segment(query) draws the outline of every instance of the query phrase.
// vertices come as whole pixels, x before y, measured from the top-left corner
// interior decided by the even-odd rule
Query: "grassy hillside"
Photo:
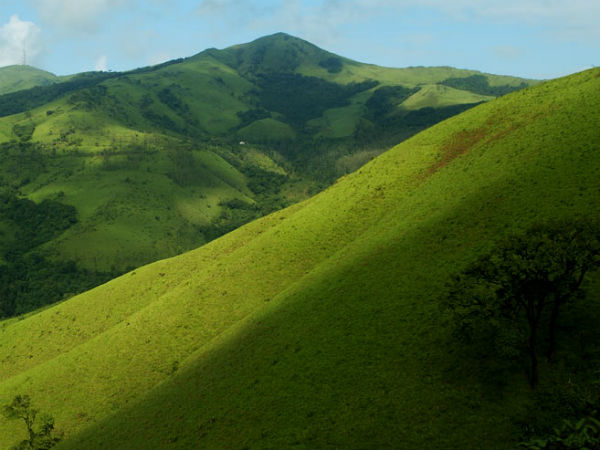
[[[35,245],[11,254],[20,224],[7,209],[0,217],[0,230],[8,243],[0,253],[0,277],[6,286],[23,285],[22,289],[10,289],[0,303],[0,314],[11,316],[50,302],[50,291],[54,301],[88,289],[90,280],[105,280],[131,268],[192,249],[248,221],[312,195],[396,143],[425,128],[507,90],[519,88],[524,81],[449,68],[422,68],[392,69],[358,63],[329,53],[303,40],[281,33],[222,50],[210,49],[192,57],[123,73],[91,72],[62,78],[50,86],[39,86],[0,96],[0,193],[14,199],[29,199],[39,204],[47,200],[76,210],[73,220]],[[61,267],[74,263],[79,286],[65,282]],[[51,271],[27,270],[31,258],[44,261]],[[27,282],[47,272],[53,274],[46,284]],[[485,92],[490,85],[503,87],[504,91]],[[467,91],[474,85],[479,93]]]
[[[439,301],[450,275],[490,248],[495,240],[543,220],[576,215],[599,217],[600,70],[594,69],[506,96],[470,110],[421,133],[379,157],[315,197],[251,223],[199,249],[136,270],[91,291],[23,319],[0,322],[0,403],[5,404],[17,393],[28,393],[39,408],[52,413],[66,437],[60,448],[512,448],[526,426],[542,428],[555,425],[575,397],[590,388],[598,362],[599,277],[591,279],[590,308],[570,311],[571,321],[579,321],[582,332],[561,329],[560,365],[542,367],[542,384],[532,392],[518,361],[493,368],[469,356],[451,336],[452,326]],[[7,447],[24,437],[21,425],[0,419],[0,446]]]
[[[13,65],[0,68],[0,95],[21,90],[27,89],[38,86],[46,86],[58,82],[60,78],[53,74],[30,66],[22,65]]]

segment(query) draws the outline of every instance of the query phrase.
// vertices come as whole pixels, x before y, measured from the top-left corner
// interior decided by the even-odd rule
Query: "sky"
[[[600,65],[600,0],[219,0],[0,0],[0,66],[25,63],[61,75],[96,70],[122,71],[155,64],[176,58],[191,56],[207,48],[222,48],[246,42],[280,31],[299,37],[331,52],[362,62],[391,67],[426,66],[449,66],[538,79],[550,79]]]

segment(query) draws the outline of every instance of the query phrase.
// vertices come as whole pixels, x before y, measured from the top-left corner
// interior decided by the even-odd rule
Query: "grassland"
[[[46,86],[58,82],[60,78],[51,73],[30,66],[22,65],[13,65],[0,68],[0,95],[30,88],[37,86]]]
[[[595,69],[517,92],[479,106],[416,135],[342,179],[317,196],[253,222],[198,249],[138,269],[93,290],[28,317],[0,322],[0,403],[7,403],[16,393],[28,393],[41,409],[52,413],[67,439],[57,448],[512,448],[526,424],[547,425],[560,418],[569,397],[590,387],[598,361],[599,278],[590,279],[590,309],[569,312],[585,329],[585,333],[562,332],[558,366],[543,367],[541,388],[532,392],[518,364],[498,371],[470,358],[451,336],[452,327],[440,304],[448,277],[491,247],[494,241],[545,219],[579,215],[597,217],[600,213],[598,192],[600,175],[600,70]],[[0,419],[0,448],[22,440],[22,428]]]
[[[480,101],[494,98],[439,84],[449,79],[460,80],[479,75],[479,84],[518,87],[525,81],[445,67],[392,69],[362,64],[334,55],[300,39],[278,33],[250,43],[221,50],[210,49],[192,57],[122,73],[87,73],[39,82],[36,87],[0,96],[0,192],[40,202],[49,199],[77,209],[76,224],[30,251],[58,264],[74,261],[78,268],[100,274],[119,274],[131,268],[195,248],[252,219],[310,196],[401,140]],[[26,66],[0,69],[0,89],[9,74],[45,75]],[[0,217],[6,239],[12,240],[18,225]],[[18,274],[21,280],[30,278],[27,274]],[[387,92],[403,94],[388,97]]]

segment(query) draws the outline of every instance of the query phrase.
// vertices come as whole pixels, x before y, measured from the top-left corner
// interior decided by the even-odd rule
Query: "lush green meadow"
[[[588,309],[571,309],[561,330],[557,365],[541,367],[541,385],[531,391],[519,355],[490,362],[473,358],[453,336],[449,313],[441,307],[449,277],[492,247],[496,240],[548,219],[575,216],[599,217],[600,209],[600,70],[594,69],[517,92],[475,107],[412,137],[314,197],[250,223],[195,250],[139,268],[97,288],[29,316],[0,321],[0,403],[7,403],[18,393],[28,393],[39,408],[52,414],[66,439],[56,448],[511,448],[529,430],[546,430],[574,411],[581,396],[592,396],[598,363],[599,277],[589,279]],[[16,423],[0,419],[0,447],[8,447],[23,438],[24,430]]]

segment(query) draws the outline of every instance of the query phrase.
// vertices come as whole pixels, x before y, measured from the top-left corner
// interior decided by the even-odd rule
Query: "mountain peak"
[[[326,51],[307,41],[283,32],[278,32],[257,39],[248,43],[235,45],[221,50],[210,49],[203,53],[207,53],[242,73],[254,73],[292,72],[301,65],[317,66],[326,60],[333,58],[343,61],[341,57]]]
[[[315,46],[307,41],[298,37],[289,34],[284,32],[277,32],[272,34],[260,37],[250,42],[249,44],[256,43],[272,43],[280,41],[288,41],[288,43],[298,43],[307,44],[311,46]]]

